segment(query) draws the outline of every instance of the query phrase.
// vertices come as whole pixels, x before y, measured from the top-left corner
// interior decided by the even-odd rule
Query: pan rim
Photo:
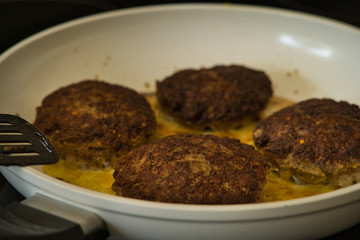
[[[279,213],[277,217],[284,217],[296,214],[304,214],[309,213],[315,210],[319,211],[345,204],[341,198],[345,195],[350,197],[351,201],[347,200],[346,204],[353,201],[359,201],[354,196],[360,192],[360,183],[347,187],[318,195],[297,199],[267,203],[227,205],[205,205],[201,206],[197,205],[185,205],[166,203],[160,203],[120,197],[97,192],[66,183],[51,177],[31,167],[0,167],[1,172],[5,174],[13,174],[29,182],[29,177],[36,176],[37,180],[45,179],[45,182],[56,184],[59,188],[71,190],[72,193],[77,193],[83,197],[90,196],[107,202],[109,205],[99,207],[110,212],[115,210],[110,208],[119,203],[124,204],[129,209],[124,213],[133,214],[132,209],[141,207],[142,212],[138,210],[139,215],[145,215],[149,217],[153,217],[153,210],[163,209],[165,212],[159,215],[164,216],[171,212],[181,213],[181,218],[195,220],[196,216],[187,216],[188,212],[203,214],[209,212],[207,216],[199,216],[199,220],[209,220],[210,214],[216,214],[223,213],[223,219],[229,212],[234,213],[233,219],[227,220],[240,220],[242,221],[269,218],[274,218],[274,213],[280,209],[286,208],[288,210],[302,205],[315,204],[305,212],[296,210]],[[39,39],[68,28],[74,27],[100,20],[115,17],[133,14],[138,14],[146,12],[151,13],[158,11],[164,11],[185,9],[218,9],[227,10],[260,12],[304,19],[311,21],[315,20],[324,24],[330,25],[360,35],[360,29],[335,20],[331,20],[326,18],[294,11],[282,10],[269,7],[258,7],[246,5],[230,4],[170,4],[168,5],[148,6],[122,10],[117,10],[93,15],[75,20],[52,27],[34,35],[18,43],[3,53],[0,57],[0,64],[10,56],[29,44]],[[247,218],[234,214],[245,212],[260,212],[265,210],[271,210],[268,215],[266,214],[250,216],[248,213]],[[72,202],[71,197],[57,196],[59,198],[63,198],[67,201]],[[326,205],[322,202],[332,200],[332,201]],[[172,218],[179,219],[178,215]],[[219,215],[217,215],[217,221],[219,221]],[[90,203],[86,203],[91,207]]]
[[[157,202],[135,199],[107,194],[83,188],[60,180],[47,175],[33,167],[23,167],[13,166],[7,167],[1,166],[0,171],[7,177],[13,174],[12,178],[16,177],[38,188],[40,193],[54,197],[63,201],[83,207],[98,208],[107,211],[122,213],[134,215],[170,219],[179,219],[195,221],[250,221],[272,219],[300,215],[312,214],[316,212],[319,212],[360,201],[357,196],[360,194],[360,183],[356,184],[329,192],[302,198],[280,201],[261,203],[240,204],[226,205],[207,205],[181,204]],[[70,194],[64,195],[60,194],[67,191]],[[301,206],[306,206],[306,212]]]

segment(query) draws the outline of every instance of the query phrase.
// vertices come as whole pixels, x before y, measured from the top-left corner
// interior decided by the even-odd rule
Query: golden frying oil
[[[114,180],[112,176],[114,170],[110,168],[100,169],[90,169],[92,168],[84,169],[79,166],[81,165],[72,166],[66,165],[64,160],[60,159],[56,164],[48,165],[43,165],[43,170],[46,174],[64,181],[81,187],[100,192],[105,193],[111,194],[115,194],[111,188],[111,186]]]
[[[58,163],[51,165],[44,165],[43,170],[46,174],[78,186],[92,190],[109,194],[115,194],[111,188],[113,181],[112,175],[114,170],[111,168],[97,169],[81,167],[81,163],[76,166],[67,166],[61,158]],[[315,185],[301,185],[279,178],[276,173],[272,172],[267,176],[267,183],[265,187],[262,202],[285,200],[314,195],[334,190],[335,188],[331,186]],[[147,95],[146,97],[155,112],[158,124],[157,132],[155,137],[160,138],[169,135],[180,133],[204,133],[201,131],[185,127],[160,110],[155,95]],[[238,128],[232,129],[211,131],[207,132],[221,137],[227,136],[237,138],[241,140],[241,142],[253,145],[252,133],[256,123],[252,122]],[[292,104],[292,102],[282,98],[277,97],[273,97],[266,108],[261,114],[261,119],[272,113]]]

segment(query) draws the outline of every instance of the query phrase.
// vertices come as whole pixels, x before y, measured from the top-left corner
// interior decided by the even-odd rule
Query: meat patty
[[[343,101],[339,102],[329,99],[312,99],[303,101],[279,111],[258,123],[254,131],[254,138],[255,146],[268,157],[273,164],[280,168],[280,175],[285,178],[294,177],[308,183],[331,183],[340,186],[345,186],[360,182],[360,111],[359,107]]]
[[[52,93],[43,99],[41,106],[37,108],[36,119],[34,125],[48,137],[59,153],[61,157],[68,161],[82,159],[95,166],[101,166],[113,161],[112,159],[125,154],[133,148],[145,142],[154,134],[156,127],[156,120],[153,112],[145,98],[133,90],[118,85],[106,83],[101,81],[86,80],[81,82],[61,88]]]
[[[211,68],[198,70],[188,69],[180,71],[172,75],[157,83],[157,98],[164,110],[168,112],[182,122],[187,125],[199,127],[210,127],[215,128],[238,125],[245,121],[258,118],[259,113],[266,105],[273,92],[272,93],[271,81],[264,72],[253,70],[243,66],[232,65],[230,66],[216,66]]]
[[[257,202],[261,195],[262,190],[266,182],[266,177],[269,167],[262,156],[252,146],[245,144],[234,138],[222,138],[211,135],[178,134],[169,136],[156,140],[150,144],[144,145],[132,151],[116,164],[114,175],[115,182],[112,187],[117,194],[127,197],[153,201],[190,204],[226,204],[249,203]]]

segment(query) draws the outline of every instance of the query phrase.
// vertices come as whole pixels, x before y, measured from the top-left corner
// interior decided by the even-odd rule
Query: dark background
[[[0,0],[0,54],[18,42],[27,37],[46,28],[80,17],[101,12],[144,5],[178,3],[178,1],[140,1],[132,0],[128,1],[114,0],[13,0]],[[271,0],[267,1],[263,0],[245,0],[243,1],[223,1],[227,3],[235,3],[266,6],[294,10],[323,16],[344,22],[360,28],[360,0],[340,0],[336,1],[330,0]],[[15,200],[18,201],[22,200],[22,196],[14,190],[0,174],[0,206]],[[344,239],[349,240],[356,240],[360,239],[360,223],[358,225],[336,235],[326,238],[326,240]],[[195,1],[199,3],[224,3],[220,1]]]
[[[66,21],[91,14],[118,9],[144,5],[162,4],[169,3],[175,3],[178,1],[145,1],[129,0],[125,1],[117,0],[0,0],[0,53],[1,53],[16,43],[28,36],[41,30]],[[352,24],[360,27],[360,1],[358,0],[279,0],[245,0],[243,1],[223,1],[230,3],[236,3],[267,6],[289,9],[311,13],[328,17]],[[202,2],[213,3],[222,1],[195,1]]]

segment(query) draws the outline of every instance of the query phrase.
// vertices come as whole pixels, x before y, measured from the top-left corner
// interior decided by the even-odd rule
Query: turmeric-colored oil
[[[113,181],[112,175],[114,171],[111,167],[103,168],[82,167],[84,162],[79,161],[79,165],[69,165],[61,158],[58,163],[51,165],[44,165],[43,170],[46,174],[78,186],[99,192],[116,195],[111,188]],[[271,171],[267,177],[267,181],[263,193],[262,202],[267,202],[291,199],[314,195],[334,190],[335,186],[313,185],[308,184],[302,185],[282,179],[277,175],[275,171]],[[178,133],[205,133],[201,131],[186,127],[162,111],[158,105],[155,94],[145,95],[155,113],[158,124],[157,131],[154,138],[159,138]],[[257,122],[250,122],[240,127],[222,130],[207,131],[206,133],[216,135],[222,137],[226,136],[240,139],[241,142],[253,145],[252,132]],[[261,119],[282,108],[292,104],[292,102],[282,98],[277,97],[273,97],[268,104],[266,108],[261,114]]]

